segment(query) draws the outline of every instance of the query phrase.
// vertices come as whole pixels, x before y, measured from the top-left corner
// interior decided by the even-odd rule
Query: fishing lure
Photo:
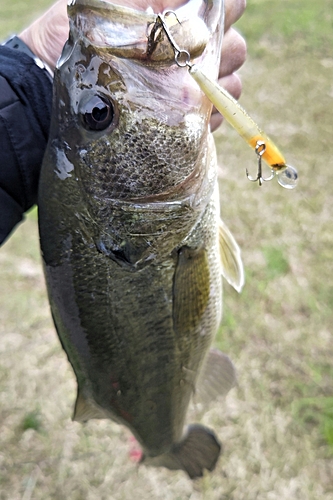
[[[174,39],[165,20],[167,16],[174,15],[179,23],[179,19],[174,11],[168,11],[163,14],[157,15],[156,24],[160,26],[164,31],[174,51],[176,64],[180,67],[187,67],[190,74],[197,83],[201,89],[216,108],[241,136],[256,152],[258,163],[258,169],[256,178],[251,177],[246,168],[246,173],[249,180],[254,182],[258,181],[260,186],[265,181],[269,181],[276,176],[279,184],[283,187],[289,189],[295,188],[298,180],[297,170],[293,167],[287,164],[285,158],[273,142],[259,127],[244,109],[226,90],[211,79],[199,68],[199,66],[190,62],[190,55],[188,51],[180,48]],[[262,172],[262,159],[267,163],[271,170],[271,176],[264,178]]]

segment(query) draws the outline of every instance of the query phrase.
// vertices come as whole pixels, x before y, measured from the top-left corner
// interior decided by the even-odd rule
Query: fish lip
[[[68,4],[68,9],[72,9],[76,7],[81,5],[85,7],[95,7],[99,9],[108,10],[115,12],[116,11],[122,11],[132,16],[134,13],[141,16],[147,17],[147,19],[156,19],[157,15],[143,10],[135,9],[135,8],[112,3],[107,1],[101,0],[71,0]]]
[[[170,65],[175,64],[175,54],[168,38],[162,29],[162,40],[157,43],[153,51],[149,51],[149,37],[147,32],[149,27],[156,24],[159,14],[136,9],[99,0],[73,0],[68,5],[68,13],[70,20],[70,31],[77,31],[88,43],[100,48],[105,49],[119,57],[129,57],[148,65]],[[197,7],[195,0],[190,0],[185,4],[174,10],[181,19],[178,25],[171,26],[170,30],[178,43],[183,41],[182,31],[177,30],[189,29],[186,26],[188,22],[191,24],[200,20],[201,24],[190,30],[191,48],[187,47],[192,59],[202,56],[210,36],[211,31],[203,15],[207,6],[204,0]],[[122,41],[108,36],[104,26],[107,22],[107,17],[115,20],[119,19],[128,33],[128,38]],[[94,26],[89,19],[90,15],[86,10],[90,8],[94,12],[99,12],[101,21]],[[86,9],[85,22],[77,23],[78,13],[83,13]],[[135,31],[139,34],[133,38],[130,33]],[[103,15],[103,11],[108,11],[109,15]],[[117,27],[117,23],[113,20],[113,26]]]

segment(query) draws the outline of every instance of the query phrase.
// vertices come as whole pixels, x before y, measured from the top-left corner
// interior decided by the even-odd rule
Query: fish
[[[169,39],[152,10],[141,11],[99,0],[73,0],[68,3],[69,36],[55,70],[52,118],[48,143],[41,170],[38,200],[40,247],[51,312],[60,341],[76,376],[78,388],[73,419],[82,423],[92,419],[110,419],[129,428],[143,449],[142,463],[186,472],[193,479],[213,470],[221,453],[221,445],[214,431],[199,424],[186,425],[189,404],[196,398],[208,401],[229,391],[236,384],[235,368],[229,357],[210,346],[221,321],[222,295],[222,274],[239,291],[243,284],[243,270],[239,247],[225,224],[221,222],[215,146],[209,127],[211,104],[185,69],[177,66]],[[185,46],[190,55],[214,80],[217,76],[223,28],[223,0],[190,0],[173,14],[163,13],[174,41]]]

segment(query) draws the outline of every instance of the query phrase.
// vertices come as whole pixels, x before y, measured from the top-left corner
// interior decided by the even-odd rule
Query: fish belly
[[[218,202],[216,198],[211,200],[190,234],[162,261],[157,260],[137,271],[124,269],[97,249],[77,225],[65,236],[49,229],[51,216],[53,228],[71,226],[69,213],[66,220],[56,220],[55,211],[49,211],[48,197],[40,205],[41,242],[47,285],[53,317],[62,344],[75,371],[81,396],[97,408],[93,416],[111,418],[128,426],[151,456],[157,455],[170,449],[171,445],[181,439],[186,413],[200,367],[218,326],[221,312],[221,282],[217,241]],[[58,248],[57,262],[53,261],[47,250]],[[202,303],[198,304],[198,292],[202,289],[206,290]]]

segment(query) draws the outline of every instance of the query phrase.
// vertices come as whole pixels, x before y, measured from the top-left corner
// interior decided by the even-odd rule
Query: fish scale
[[[84,151],[80,154],[83,163],[82,170],[86,165],[89,169],[89,175],[85,176],[84,182],[89,186],[91,175],[100,181],[100,185],[94,182],[94,194],[122,199],[147,196],[162,193],[185,180],[193,170],[193,152],[200,156],[201,150],[200,143],[195,135],[189,140],[184,140],[181,130],[172,127],[166,132],[156,130],[158,123],[151,120],[149,124],[139,130],[139,123],[134,126],[125,126],[127,132],[123,135],[115,131],[113,139],[119,141],[119,145],[114,146],[115,153],[110,159],[110,148],[107,140],[103,143],[92,143],[89,149]],[[140,142],[134,139],[140,134],[145,136],[145,141]]]

